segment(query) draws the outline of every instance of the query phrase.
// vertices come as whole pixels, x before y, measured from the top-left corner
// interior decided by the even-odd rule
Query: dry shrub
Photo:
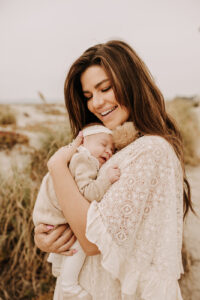
[[[192,262],[193,264],[193,259],[191,255],[188,251],[184,242],[183,240],[182,253],[182,258],[184,270],[184,276],[186,276],[189,272],[191,268]]]
[[[181,132],[181,133],[183,140],[184,150],[184,154],[185,164],[189,164],[194,166],[199,164],[200,163],[200,159],[197,154],[197,144],[200,134],[200,130],[198,122],[197,116],[194,111],[194,110],[198,103],[197,103],[191,99],[179,98],[175,98],[175,99],[171,101],[167,101],[166,104],[167,110],[172,117],[174,118]]]
[[[38,190],[37,185],[28,177],[28,171],[19,175],[15,169],[12,177],[3,182],[1,179],[0,203],[1,207],[0,216],[0,230],[1,234],[0,253],[0,272],[1,276],[0,285],[0,296],[4,299],[30,299],[38,293],[44,293],[53,283],[53,279],[50,275],[51,273],[50,266],[45,263],[45,255],[37,250],[33,240],[33,235],[32,212],[34,203]]]
[[[184,274],[181,275],[181,279],[179,281],[182,294],[183,298],[186,300],[199,299],[199,297],[195,298],[195,292],[193,291],[194,283],[193,272],[195,261],[191,254],[190,253],[187,249],[187,248],[183,241],[182,256],[183,266],[184,270]]]
[[[72,134],[69,126],[70,125],[61,123],[56,126],[55,126],[54,130],[46,128],[45,129],[45,137],[41,138],[41,148],[38,150],[34,149],[34,152],[32,156],[31,167],[31,178],[34,179],[39,175],[40,177],[40,182],[45,173],[46,173],[47,169],[46,165],[48,160],[53,154],[55,151],[64,145],[66,145],[71,142],[72,138]]]
[[[0,125],[3,125],[16,124],[16,120],[15,113],[10,107],[9,105],[1,104],[0,107]]]
[[[12,131],[0,131],[0,150],[3,149],[11,149],[16,144],[27,144],[29,140],[27,136],[25,135],[20,134]]]
[[[52,277],[50,265],[46,261],[46,254],[42,253],[34,244],[33,237],[33,230],[32,213],[35,201],[42,178],[47,171],[46,163],[49,157],[60,147],[71,142],[71,134],[69,126],[61,126],[62,131],[58,130],[48,132],[42,142],[43,146],[40,150],[30,149],[31,156],[30,163],[23,172],[19,172],[17,169],[13,169],[13,175],[9,178],[5,179],[1,178],[0,191],[0,275],[0,298],[6,300],[10,299],[14,300],[37,299],[52,299],[55,279]]]

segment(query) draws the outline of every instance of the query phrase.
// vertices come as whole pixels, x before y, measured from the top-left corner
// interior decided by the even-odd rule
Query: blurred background
[[[148,66],[166,99],[170,99],[178,95],[191,96],[200,94],[200,62],[199,58],[200,48],[200,0],[194,0],[116,0],[102,1],[87,0],[83,1],[77,0],[0,0],[0,42],[1,46],[0,65],[0,101],[7,101],[11,102],[20,101],[28,102],[37,99],[37,91],[40,90],[48,100],[63,100],[63,83],[70,65],[85,49],[94,44],[104,42],[110,39],[122,39],[131,44]]]
[[[183,137],[186,172],[192,188],[192,198],[196,212],[200,212],[200,95],[200,0],[98,0],[0,0],[0,143],[0,300],[14,299],[27,299],[38,300],[51,299],[55,280],[51,275],[50,265],[46,263],[46,255],[34,247],[33,236],[32,211],[40,183],[47,170],[46,165],[47,160],[59,147],[70,142],[72,138],[67,115],[64,105],[63,87],[65,78],[71,64],[90,46],[113,39],[121,39],[132,46],[147,65],[164,96],[168,112],[175,118]],[[180,282],[184,300],[200,300],[200,239],[199,235],[200,225],[199,217],[189,214],[184,224],[183,258],[185,270]]]

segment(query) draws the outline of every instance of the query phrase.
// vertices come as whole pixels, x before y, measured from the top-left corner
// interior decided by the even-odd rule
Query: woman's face
[[[114,92],[109,79],[106,73],[102,67],[97,65],[94,65],[87,68],[82,74],[80,78],[82,87],[83,94],[87,102],[87,106],[90,112],[94,114],[107,128],[112,129],[116,128],[119,125],[123,124],[129,118],[129,113],[126,107],[120,106],[115,97]]]

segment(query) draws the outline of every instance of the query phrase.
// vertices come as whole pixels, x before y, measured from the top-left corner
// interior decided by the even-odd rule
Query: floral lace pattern
[[[142,299],[147,300],[173,300],[182,299],[177,281],[182,271],[181,249],[182,245],[183,201],[183,178],[181,166],[171,146],[162,138],[154,136],[145,136],[132,143],[114,155],[107,164],[117,163],[121,170],[120,180],[113,184],[98,204],[95,200],[91,205],[88,213],[87,230],[87,238],[99,247],[102,254],[87,258],[80,276],[80,282],[91,294],[93,300],[107,299],[111,300],[122,299],[126,300],[133,299],[138,300]],[[106,172],[105,164],[99,172]]]

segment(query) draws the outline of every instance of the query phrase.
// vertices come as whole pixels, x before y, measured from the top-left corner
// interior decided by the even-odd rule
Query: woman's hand
[[[45,252],[51,252],[60,254],[68,256],[70,256],[76,253],[76,249],[70,249],[76,240],[76,238],[68,224],[60,225],[55,227],[55,229],[53,225],[51,225],[40,224],[35,227],[35,234],[34,239],[36,244],[38,248]]]
[[[76,151],[78,147],[82,144],[83,140],[83,135],[81,131],[80,131],[78,135],[74,140],[73,142],[66,146],[64,146],[57,150],[54,154],[49,160],[47,164],[49,171],[51,170],[53,166],[60,162],[64,164],[68,164],[70,161],[73,155]]]

